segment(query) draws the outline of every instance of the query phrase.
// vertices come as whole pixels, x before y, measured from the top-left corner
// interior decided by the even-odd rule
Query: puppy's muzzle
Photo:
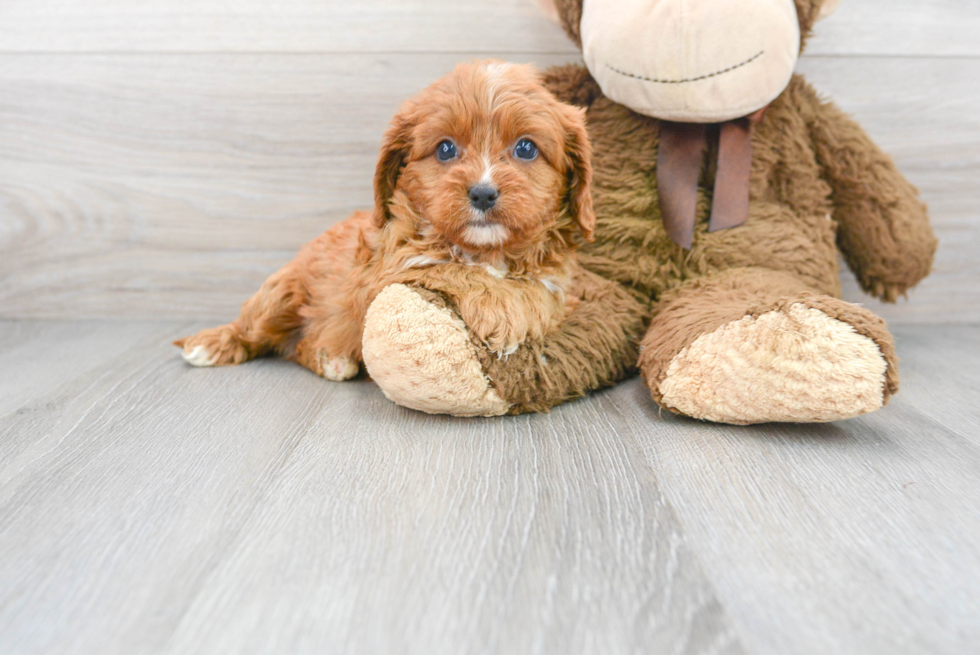
[[[478,185],[470,188],[468,193],[472,206],[478,210],[485,212],[492,208],[495,204],[500,194],[497,189],[488,185]]]

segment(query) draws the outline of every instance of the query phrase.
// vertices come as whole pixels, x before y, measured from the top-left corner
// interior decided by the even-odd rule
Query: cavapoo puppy
[[[590,149],[582,111],[559,102],[541,84],[532,67],[492,61],[462,64],[401,107],[386,131],[374,179],[374,212],[358,212],[309,243],[250,298],[235,321],[177,341],[187,362],[199,366],[238,364],[264,354],[278,353],[331,380],[355,377],[360,366],[362,332],[367,309],[383,287],[395,283],[418,285],[447,295],[473,333],[501,357],[513,352],[525,339],[537,339],[558,325],[575,301],[563,292],[571,277],[576,246],[582,239],[591,240],[596,221],[592,207]]]

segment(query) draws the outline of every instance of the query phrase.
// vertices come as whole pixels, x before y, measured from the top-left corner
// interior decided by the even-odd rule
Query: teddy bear
[[[563,65],[544,72],[545,86],[561,100],[584,108],[593,148],[595,239],[579,252],[580,267],[570,292],[582,300],[557,330],[501,358],[474,338],[449,300],[422,287],[392,285],[381,292],[366,314],[363,347],[366,370],[392,401],[417,410],[466,416],[489,416],[544,410],[623,379],[638,369],[655,403],[675,414],[718,423],[823,422],[849,418],[880,409],[899,388],[895,343],[883,320],[867,309],[840,299],[839,260],[842,255],[866,293],[893,303],[930,272],[937,243],[919,194],[861,128],[793,71],[815,22],[835,7],[837,0],[756,0],[752,2],[660,0],[554,0],[553,10],[570,38],[582,49],[585,65]]]

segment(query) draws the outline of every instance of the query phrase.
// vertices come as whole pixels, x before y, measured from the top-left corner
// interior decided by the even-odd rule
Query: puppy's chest
[[[448,280],[456,280],[461,288],[470,288],[477,290],[507,289],[513,291],[537,287],[558,295],[564,294],[570,279],[570,273],[562,268],[549,269],[532,269],[503,261],[488,261],[460,252],[444,252],[412,255],[406,259],[401,267],[402,273],[410,277],[422,279],[436,277]]]

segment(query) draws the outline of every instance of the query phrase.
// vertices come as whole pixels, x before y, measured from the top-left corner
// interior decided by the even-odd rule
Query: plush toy
[[[850,118],[817,94],[793,68],[815,21],[834,7],[835,0],[628,0],[555,0],[555,12],[572,40],[582,47],[586,66],[570,65],[546,71],[546,86],[562,100],[584,107],[594,151],[595,242],[582,249],[575,292],[583,301],[556,331],[501,360],[473,338],[450,302],[429,290],[393,284],[380,294],[366,315],[363,349],[368,372],[394,402],[425,411],[466,415],[494,415],[542,410],[623,378],[637,365],[657,404],[673,412],[711,421],[741,424],[775,421],[814,422],[849,418],[880,408],[899,387],[893,340],[882,320],[866,308],[840,300],[839,253],[844,257],[866,292],[892,303],[929,273],[936,245],[924,205],[893,163]]]

